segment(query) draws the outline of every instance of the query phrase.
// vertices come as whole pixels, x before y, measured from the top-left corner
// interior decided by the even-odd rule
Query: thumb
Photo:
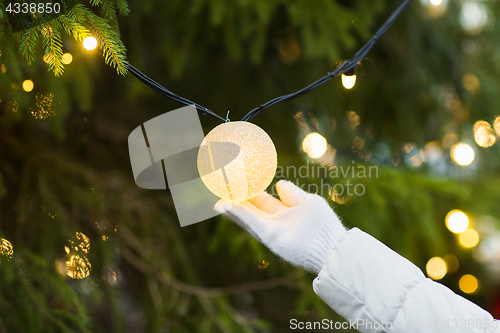
[[[310,194],[304,191],[300,188],[291,182],[289,181],[281,180],[276,184],[276,188],[281,201],[290,207],[296,206],[303,202]]]
[[[264,243],[262,239],[266,239],[271,229],[272,224],[276,222],[270,220],[264,219],[258,215],[250,208],[251,204],[247,202],[247,205],[241,204],[234,204],[228,201],[220,199],[214,207],[215,210],[234,222],[248,232],[261,243]]]

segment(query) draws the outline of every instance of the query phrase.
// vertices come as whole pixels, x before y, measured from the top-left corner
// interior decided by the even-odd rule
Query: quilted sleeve
[[[347,232],[330,253],[325,265],[313,283],[314,291],[334,310],[348,321],[350,328],[354,328],[361,332],[448,332],[452,333],[465,332],[473,333],[477,332],[486,333],[500,332],[500,323],[494,320],[489,313],[444,286],[425,277],[419,268],[371,236],[355,228]]]

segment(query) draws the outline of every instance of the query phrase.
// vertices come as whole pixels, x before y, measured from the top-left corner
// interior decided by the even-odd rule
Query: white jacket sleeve
[[[448,288],[425,277],[419,268],[371,236],[355,228],[347,232],[329,254],[326,263],[313,283],[314,291],[334,310],[349,322],[350,328],[354,328],[361,332],[403,332],[407,333],[420,332],[447,332],[454,333],[463,332],[500,333],[500,322],[493,319],[489,313],[462,297],[454,293]]]

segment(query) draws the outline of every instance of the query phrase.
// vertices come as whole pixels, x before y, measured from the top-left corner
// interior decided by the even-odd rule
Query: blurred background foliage
[[[289,266],[231,222],[221,217],[183,228],[179,227],[170,192],[141,190],[134,184],[128,154],[127,135],[142,122],[181,106],[151,91],[131,75],[119,76],[103,44],[113,42],[121,63],[129,62],[171,90],[198,103],[235,120],[269,99],[299,89],[332,70],[364,44],[400,2],[394,1],[190,0],[148,1],[93,1],[87,2],[62,1],[70,10],[79,9],[88,14],[83,19],[73,18],[82,36],[58,22],[72,17],[69,12],[48,26],[60,36],[60,50],[47,48],[47,37],[39,26],[39,38],[31,44],[35,53],[29,66],[22,48],[25,34],[12,31],[12,18],[3,2],[0,6],[2,52],[0,85],[0,332],[288,332],[289,320],[342,320],[312,292],[312,275]],[[252,119],[274,139],[281,168],[306,166],[308,170],[325,165],[337,170],[377,166],[371,178],[351,174],[334,178],[309,174],[305,179],[287,173],[276,175],[320,191],[349,227],[360,227],[418,265],[424,272],[500,317],[500,224],[500,158],[497,140],[500,133],[500,78],[500,3],[493,1],[416,0],[357,67],[357,82],[351,90],[343,88],[340,77],[293,102],[274,106]],[[104,53],[84,48],[83,38],[94,35]],[[329,190],[347,188],[347,181],[364,189],[364,195]],[[218,123],[209,117],[200,117],[206,133]],[[450,229],[457,231],[468,221],[469,229],[463,233],[452,234],[445,224],[447,214]],[[106,33],[98,37],[91,20],[97,20]],[[315,140],[302,141],[310,133],[319,133]],[[467,215],[448,215],[457,208]]]

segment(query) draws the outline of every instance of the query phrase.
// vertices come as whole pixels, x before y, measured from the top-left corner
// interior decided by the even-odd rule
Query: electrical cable
[[[366,55],[379,39],[392,25],[401,13],[413,0],[405,0],[391,15],[371,39],[360,49],[356,53],[352,59],[344,61],[335,71],[329,73],[325,76],[296,92],[275,98],[257,107],[246,114],[240,121],[249,121],[254,117],[264,110],[278,103],[294,99],[303,95],[319,87],[333,78],[350,71],[354,69],[360,61],[362,61]],[[168,97],[173,100],[185,105],[194,105],[198,111],[204,115],[208,115],[222,122],[228,121],[207,108],[175,94],[162,86],[128,63],[128,70],[137,78],[142,82],[154,90],[163,95]]]

